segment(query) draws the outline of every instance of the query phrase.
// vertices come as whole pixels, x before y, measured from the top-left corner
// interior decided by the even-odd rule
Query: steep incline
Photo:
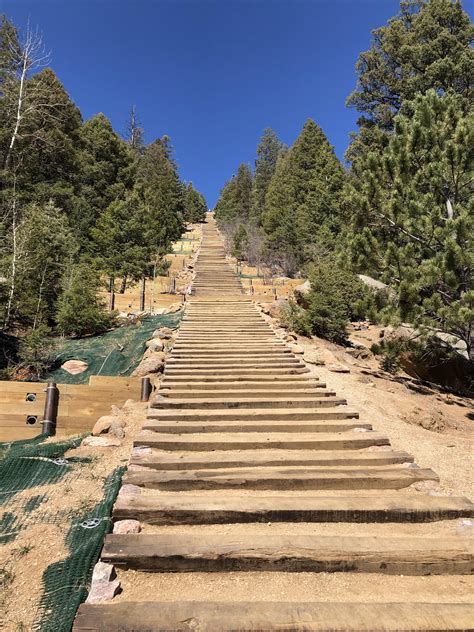
[[[329,572],[374,573],[378,583],[390,574],[417,576],[421,591],[425,574],[469,574],[473,569],[472,547],[466,538],[448,536],[426,537],[423,523],[406,530],[406,523],[420,523],[472,516],[474,507],[467,499],[428,495],[409,488],[413,483],[438,480],[434,471],[417,467],[409,454],[391,449],[389,439],[377,432],[337,394],[318,380],[276,335],[242,291],[241,284],[224,257],[222,241],[211,218],[205,226],[193,288],[184,319],[158,394],[151,404],[147,422],[135,441],[136,449],[123,483],[140,487],[141,494],[120,494],[114,509],[114,520],[133,518],[142,522],[143,532],[137,535],[109,535],[101,558],[121,568],[158,573],[214,573],[247,572],[248,582],[256,571],[294,573],[297,595],[299,574]],[[462,603],[417,603],[416,589],[411,603],[360,601],[353,603],[306,601],[253,601],[229,603],[216,592],[212,600],[186,601],[186,593],[173,595],[174,601],[160,601],[160,594],[149,595],[150,574],[142,573],[143,593],[149,600],[128,602],[126,593],[115,603],[81,606],[74,630],[97,630],[468,630],[474,619],[474,609]],[[314,524],[347,523],[347,535],[296,532],[296,523]],[[389,534],[373,536],[378,523],[393,523]],[[228,525],[228,530],[211,528],[220,524]],[[269,524],[264,534],[259,523]]]

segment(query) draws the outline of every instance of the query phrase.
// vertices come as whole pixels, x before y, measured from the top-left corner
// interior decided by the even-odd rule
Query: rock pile
[[[132,376],[137,377],[142,377],[162,373],[167,353],[171,348],[174,340],[175,330],[168,327],[163,327],[154,331],[151,339],[146,342],[146,350],[142,360],[136,369],[133,371]]]

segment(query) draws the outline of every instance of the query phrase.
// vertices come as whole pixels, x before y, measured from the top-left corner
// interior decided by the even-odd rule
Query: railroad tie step
[[[123,479],[124,483],[152,489],[177,491],[224,489],[281,490],[350,490],[373,489],[401,489],[421,481],[439,481],[438,477],[432,470],[419,468],[411,469],[400,467],[367,467],[357,466],[345,469],[332,467],[326,469],[318,467],[284,467],[259,467],[174,471],[155,471],[129,468]]]
[[[471,574],[474,566],[474,546],[469,538],[455,537],[377,537],[331,536],[288,534],[268,534],[264,535],[248,532],[238,535],[221,534],[209,536],[185,532],[171,535],[165,534],[107,535],[101,560],[122,568],[156,572],[230,572],[235,571],[334,572],[358,572],[408,575]]]
[[[416,495],[390,495],[386,493],[374,496],[293,496],[238,495],[230,494],[223,496],[206,496],[181,493],[172,494],[148,495],[143,494],[118,496],[113,511],[114,520],[136,519],[149,524],[161,525],[290,522],[326,523],[331,522],[372,523],[414,523],[474,517],[474,504],[465,497]]]

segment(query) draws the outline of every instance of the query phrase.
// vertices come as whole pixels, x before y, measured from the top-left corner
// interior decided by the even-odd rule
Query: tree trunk
[[[115,280],[113,276],[110,276],[109,281],[109,294],[110,292],[109,300],[109,311],[111,311],[112,312],[115,308]]]
[[[12,252],[11,273],[11,277],[6,308],[4,322],[4,328],[8,327],[10,321],[13,302],[16,289],[17,266],[18,252],[18,221],[16,201],[15,179],[14,181],[14,187],[12,209]]]
[[[125,273],[122,278],[121,285],[119,291],[120,294],[124,294],[126,289],[127,281],[127,276]]]

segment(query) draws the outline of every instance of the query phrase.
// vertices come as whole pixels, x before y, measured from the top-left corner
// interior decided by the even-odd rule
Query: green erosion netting
[[[145,349],[145,342],[151,338],[154,330],[164,326],[173,328],[178,325],[182,317],[182,311],[169,314],[146,317],[139,323],[118,328],[104,334],[80,339],[66,341],[58,348],[55,360],[55,368],[45,375],[43,380],[74,384],[87,383],[91,375],[118,376],[129,376],[141,360]],[[65,362],[72,359],[81,360],[88,364],[88,369],[77,375],[72,375],[59,367]]]
[[[89,462],[90,459],[80,458],[72,458],[64,459],[64,455],[68,450],[77,447],[80,443],[83,437],[76,437],[55,443],[43,444],[47,436],[41,435],[32,439],[8,443],[0,443],[0,505],[4,512],[0,520],[0,544],[5,544],[15,539],[20,530],[33,523],[55,521],[55,517],[47,515],[44,503],[47,499],[46,494],[40,494],[21,500],[15,498],[17,494],[36,487],[54,484],[58,482],[71,472],[76,464]],[[37,511],[41,505],[41,512]]]
[[[4,545],[14,541],[22,530],[37,525],[55,525],[64,535],[64,542],[70,553],[64,560],[53,563],[44,571],[41,589],[41,598],[32,629],[44,632],[70,632],[78,605],[87,597],[93,567],[99,556],[105,535],[110,529],[112,507],[118,491],[124,467],[117,468],[105,479],[102,499],[92,507],[85,502],[83,507],[67,507],[63,499],[58,510],[54,500],[67,498],[67,488],[71,481],[81,477],[91,466],[91,457],[63,457],[67,451],[78,446],[83,437],[76,437],[53,443],[45,443],[46,435],[10,443],[0,443],[0,505],[3,511],[0,521],[0,544]],[[40,590],[38,586],[32,586],[33,593]]]
[[[75,517],[66,536],[66,542],[71,554],[64,560],[51,564],[43,574],[43,593],[40,604],[38,619],[34,629],[43,632],[70,632],[77,609],[88,595],[93,568],[99,557],[105,536],[110,531],[112,506],[116,498],[125,467],[120,467],[108,476],[104,484],[104,498],[91,510],[81,516]]]

